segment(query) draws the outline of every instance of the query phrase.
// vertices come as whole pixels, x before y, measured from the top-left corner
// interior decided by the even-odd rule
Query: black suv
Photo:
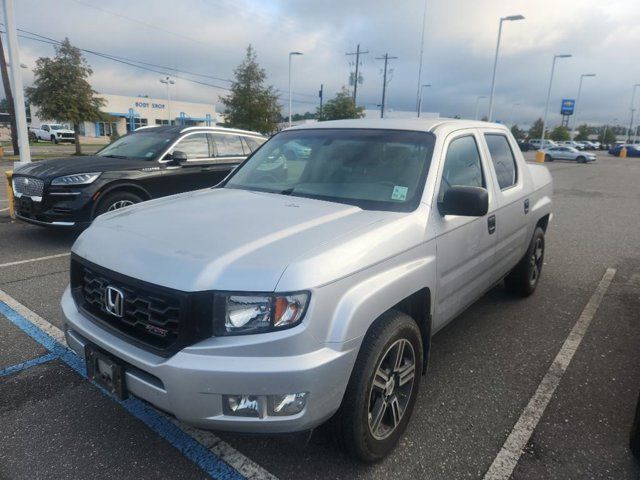
[[[214,127],[193,127],[160,126],[142,128],[119,139],[102,149],[93,156],[60,159],[34,162],[17,170],[13,177],[16,218],[39,225],[78,228],[86,227],[100,214],[147,200],[173,194],[214,186],[227,176],[231,170],[264,142],[266,138],[254,132]]]

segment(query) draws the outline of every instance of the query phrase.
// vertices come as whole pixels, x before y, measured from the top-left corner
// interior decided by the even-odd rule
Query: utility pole
[[[322,119],[323,98],[323,84],[321,84],[319,92],[320,106],[319,111],[319,115],[318,121],[321,121]]]
[[[356,104],[357,92],[357,87],[359,76],[358,78],[359,72],[359,59],[361,54],[366,54],[370,51],[360,51],[360,46],[358,43],[357,47],[356,52],[346,53],[347,57],[348,56],[356,55],[355,66],[355,72],[354,83],[353,98],[354,104]]]
[[[423,16],[422,23],[421,44],[419,61],[417,93],[417,117],[420,117],[421,112],[422,96],[422,74],[424,51],[424,42],[426,22],[427,4],[427,0],[424,0]]]
[[[11,128],[11,136],[13,151],[14,155],[19,155],[19,149],[16,124],[14,105],[13,96],[7,68],[6,58],[4,53],[4,49],[1,36],[0,37],[0,68],[5,95],[7,101],[8,111],[10,116]]]
[[[392,59],[396,59],[399,57],[390,57],[388,53],[385,53],[383,57],[378,57],[375,59],[384,60],[383,86],[382,92],[381,111],[381,118],[384,118],[384,113],[386,97],[387,74],[388,68],[388,61]]]
[[[20,163],[29,163],[31,159],[28,141],[28,132],[25,107],[23,86],[19,56],[16,26],[15,21],[15,9],[13,0],[4,0],[4,13],[10,65],[11,69],[12,85],[14,92],[14,106],[20,155]]]

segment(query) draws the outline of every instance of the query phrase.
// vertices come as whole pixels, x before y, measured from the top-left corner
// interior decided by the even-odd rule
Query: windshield
[[[401,211],[410,211],[416,208],[420,200],[433,150],[434,136],[428,132],[369,129],[310,129],[284,132],[277,135],[263,145],[259,150],[235,171],[225,184],[225,188],[237,188],[277,193],[285,195],[300,196],[356,205],[365,209]]]
[[[167,148],[170,143],[175,139],[176,135],[158,132],[142,132],[138,133],[133,133],[120,138],[99,151],[96,155],[105,157],[126,158],[136,158],[148,160],[153,160],[163,151]]]
[[[50,129],[53,130],[60,130],[67,129],[62,125],[50,125]]]

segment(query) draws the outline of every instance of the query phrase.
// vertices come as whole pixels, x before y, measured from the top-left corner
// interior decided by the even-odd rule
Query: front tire
[[[532,239],[525,255],[514,269],[509,273],[505,279],[505,286],[510,293],[523,297],[531,295],[535,290],[538,285],[544,261],[545,236],[542,228],[536,226]]]
[[[342,449],[365,462],[374,462],[383,458],[393,449],[404,432],[412,414],[419,389],[423,363],[423,346],[421,332],[414,320],[405,314],[392,309],[379,317],[370,328],[363,341],[340,408],[332,420],[333,429],[335,440]]]
[[[114,211],[143,201],[143,199],[137,195],[133,193],[125,191],[116,191],[105,196],[100,202],[96,210],[94,218],[104,213]]]
[[[577,157],[578,164],[579,163],[586,163],[586,158],[582,156],[581,156]]]
[[[545,161],[548,162],[552,162],[553,160],[552,156],[547,154],[545,157]]]
[[[57,138],[53,135],[51,137],[51,142],[55,144],[58,144],[58,142]]]

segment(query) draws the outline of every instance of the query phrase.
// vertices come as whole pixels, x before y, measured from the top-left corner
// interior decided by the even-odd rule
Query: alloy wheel
[[[122,208],[129,206],[134,204],[135,203],[129,200],[120,200],[113,203],[107,208],[107,212],[113,211]]]
[[[538,237],[535,242],[534,248],[530,257],[530,275],[529,280],[531,285],[535,285],[538,280],[542,268],[544,251],[544,242],[543,238]]]
[[[404,415],[410,400],[415,380],[416,359],[413,345],[406,339],[399,339],[389,347],[378,364],[369,394],[368,424],[371,435],[377,440],[383,440],[391,435],[399,425]]]

